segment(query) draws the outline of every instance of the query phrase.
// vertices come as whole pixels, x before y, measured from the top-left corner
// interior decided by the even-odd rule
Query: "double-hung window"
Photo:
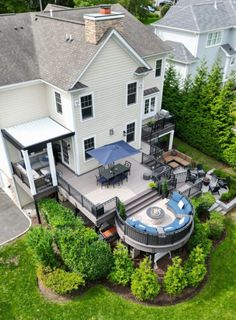
[[[126,131],[126,142],[128,143],[134,141],[135,141],[135,122],[131,122],[133,123],[127,124]]]
[[[84,141],[84,154],[85,160],[88,160],[93,157],[87,153],[89,152],[87,151],[93,150],[95,148],[95,144],[94,137],[90,137],[92,138],[89,138],[85,140]]]
[[[161,76],[162,62],[162,60],[157,60],[156,62],[155,73],[155,77],[157,77]]]
[[[82,120],[85,120],[93,117],[93,98],[92,94],[88,94],[90,95],[83,96],[80,98],[81,104],[81,110]]]
[[[61,97],[60,93],[56,92],[55,91],[55,96],[56,108],[58,113],[62,114],[62,106]]]
[[[135,104],[137,99],[137,82],[132,82],[134,83],[129,83],[127,86],[127,105]]]
[[[144,111],[144,115],[147,116],[153,114],[155,110],[156,102],[156,97],[150,97],[145,99]]]
[[[221,44],[222,40],[223,31],[222,33],[222,31],[218,31],[216,32],[212,32],[208,33],[207,40],[207,47],[213,46]]]

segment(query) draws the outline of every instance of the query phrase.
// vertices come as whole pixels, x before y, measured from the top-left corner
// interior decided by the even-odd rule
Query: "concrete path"
[[[0,191],[0,245],[1,245],[15,239],[24,233],[28,230],[31,224],[31,222],[29,218],[25,216],[21,210],[17,208],[13,201],[7,196],[5,192],[3,192],[1,188]]]

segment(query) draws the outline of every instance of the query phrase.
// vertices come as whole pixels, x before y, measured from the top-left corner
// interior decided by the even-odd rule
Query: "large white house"
[[[171,50],[169,46],[153,34],[149,27],[144,26],[120,5],[102,8],[97,7],[72,9],[49,4],[44,12],[1,15],[0,20],[0,130],[0,185],[15,201],[20,208],[41,198],[57,192],[58,179],[56,173],[55,160],[74,173],[77,177],[95,168],[100,164],[86,152],[95,148],[123,139],[137,149],[141,147],[142,122],[160,112],[166,56]],[[173,127],[161,133],[171,135],[169,147],[172,148]]]
[[[155,34],[174,49],[169,58],[173,61],[179,73],[184,78],[189,74],[194,76],[196,72],[197,67],[202,59],[206,60],[210,68],[217,58],[221,62],[223,74],[223,81],[226,81],[232,71],[236,70],[236,0],[201,0],[197,1],[191,0],[179,0],[176,5],[172,6],[164,17],[155,23]]]

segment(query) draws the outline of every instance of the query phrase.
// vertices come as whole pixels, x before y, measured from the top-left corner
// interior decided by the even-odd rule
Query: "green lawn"
[[[180,150],[188,155],[193,158],[193,160],[197,163],[201,163],[208,170],[213,168],[220,169],[221,169],[227,173],[236,176],[236,172],[230,167],[223,163],[209,156],[208,156],[197,149],[191,146],[179,139],[180,138],[175,137],[174,140],[174,144],[177,150],[179,148]]]
[[[223,243],[213,252],[212,257],[211,272],[208,284],[200,294],[192,300],[170,307],[150,307],[130,302],[113,293],[101,286],[96,286],[80,297],[71,302],[63,304],[58,304],[47,301],[40,294],[37,287],[33,262],[25,246],[24,240],[19,240],[12,244],[5,247],[0,250],[0,320],[12,320],[43,319],[47,320],[54,319],[62,320],[71,319],[81,320],[85,319],[96,320],[141,320],[145,319],[150,320],[185,320],[205,319],[220,320],[231,320],[235,319],[236,311],[236,262],[235,254],[236,250],[236,224],[232,220],[228,219],[227,224],[227,237]],[[19,256],[19,262],[18,266],[8,262],[13,258]]]

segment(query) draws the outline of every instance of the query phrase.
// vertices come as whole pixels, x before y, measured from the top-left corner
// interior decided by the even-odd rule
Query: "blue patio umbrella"
[[[131,146],[129,144],[122,140],[121,140],[114,143],[108,144],[98,148],[88,151],[87,153],[93,157],[103,165],[107,165],[113,163],[113,162],[126,157],[132,156],[139,153],[139,151]]]

